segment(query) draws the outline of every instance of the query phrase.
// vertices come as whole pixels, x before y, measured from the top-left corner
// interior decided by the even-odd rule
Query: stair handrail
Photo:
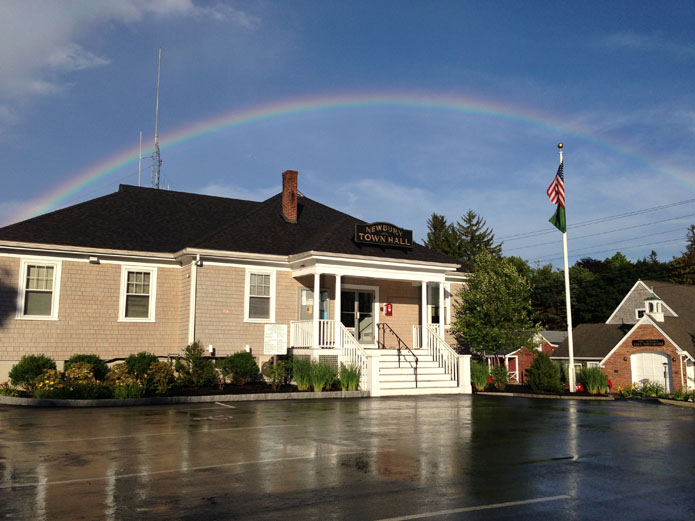
[[[428,324],[426,328],[428,335],[427,347],[430,354],[440,367],[444,369],[446,373],[450,375],[452,381],[458,381],[458,361],[459,355],[439,334],[438,325]]]
[[[380,347],[380,349],[385,349],[385,338],[387,330],[397,339],[398,366],[400,369],[401,350],[404,349],[410,353],[414,359],[415,364],[413,368],[412,362],[408,360],[407,356],[404,356],[405,361],[408,362],[411,367],[414,371],[415,387],[418,388],[418,365],[419,361],[417,355],[410,348],[391,327],[391,326],[384,322],[378,324],[379,333],[383,333],[383,340],[381,334],[378,334],[377,343]]]
[[[365,350],[354,337],[345,327],[341,321],[336,321],[336,326],[338,330],[335,337],[339,337],[340,359],[342,364],[344,359],[351,365],[359,367],[360,371],[360,388],[367,391],[368,373],[368,356]]]

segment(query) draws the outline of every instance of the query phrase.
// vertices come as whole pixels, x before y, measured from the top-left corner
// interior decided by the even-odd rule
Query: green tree
[[[453,225],[447,222],[445,216],[433,213],[427,222],[428,230],[427,237],[423,242],[425,246],[444,254],[454,257],[456,256],[456,246],[455,231]]]
[[[686,249],[683,255],[695,254],[695,224],[691,224],[686,234]]]
[[[470,208],[467,213],[455,224],[456,240],[456,259],[464,266],[474,266],[476,259],[480,252],[487,250],[495,256],[501,256],[502,243],[494,244],[494,234],[491,229],[486,226],[486,221]]]
[[[474,352],[497,355],[498,359],[505,354],[525,346],[530,346],[537,329],[532,322],[530,300],[531,289],[528,280],[519,273],[513,263],[506,259],[496,257],[484,248],[476,257],[473,274],[467,287],[458,294],[460,304],[456,309],[455,332],[464,345],[468,345]]]

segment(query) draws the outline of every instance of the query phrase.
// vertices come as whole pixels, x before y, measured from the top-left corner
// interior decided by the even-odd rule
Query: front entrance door
[[[360,343],[367,344],[373,344],[375,341],[374,331],[375,301],[375,295],[374,291],[359,290],[343,290],[341,293],[341,322],[353,335]]]

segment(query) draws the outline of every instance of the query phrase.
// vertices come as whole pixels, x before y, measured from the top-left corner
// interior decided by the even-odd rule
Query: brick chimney
[[[288,170],[282,173],[283,180],[282,201],[282,213],[285,220],[290,223],[297,223],[298,208],[298,183],[297,181],[298,175],[297,171]]]

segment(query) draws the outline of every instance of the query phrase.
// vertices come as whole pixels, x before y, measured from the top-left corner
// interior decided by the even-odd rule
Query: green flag
[[[563,233],[567,232],[566,231],[566,222],[565,209],[562,205],[558,204],[555,214],[549,219],[550,224],[551,223]]]

